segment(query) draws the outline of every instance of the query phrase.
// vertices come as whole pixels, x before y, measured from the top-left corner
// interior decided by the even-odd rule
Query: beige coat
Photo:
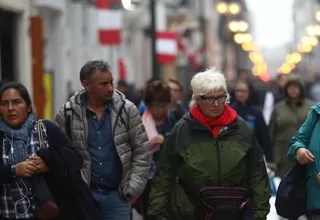
[[[120,191],[125,196],[130,195],[135,198],[139,196],[143,191],[147,181],[148,176],[148,172],[150,168],[152,155],[150,150],[148,138],[138,110],[133,103],[125,99],[125,96],[121,93],[115,90],[113,97],[113,108],[111,113],[113,133],[117,152],[120,158],[122,165],[122,177]],[[74,94],[69,100],[72,110],[71,128],[72,134],[72,139],[74,143],[78,148],[81,153],[84,160],[84,164],[81,171],[82,177],[90,185],[91,173],[91,158],[87,148],[88,125],[85,107],[81,104],[80,97],[85,91],[83,90]],[[56,116],[55,120],[61,129],[66,133],[66,121],[64,111],[64,107],[62,107]],[[122,107],[121,115],[126,123],[126,127],[120,120],[119,113]]]

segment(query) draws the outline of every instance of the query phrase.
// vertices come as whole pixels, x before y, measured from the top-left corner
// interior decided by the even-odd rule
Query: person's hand
[[[303,148],[299,148],[296,152],[296,157],[299,163],[303,165],[304,165],[314,162],[315,157],[314,156],[308,149]]]
[[[164,137],[161,135],[156,135],[158,136],[153,136],[155,137],[151,138],[150,142],[152,146],[157,145],[159,145],[163,143],[164,141]]]
[[[35,162],[26,160],[28,161],[19,162],[21,163],[16,164],[16,176],[22,176],[29,177],[36,173],[38,169],[35,163]]]
[[[34,162],[36,164],[37,172],[38,173],[44,173],[49,171],[48,167],[47,166],[43,160],[38,156],[32,156],[34,157],[30,157],[27,161]]]

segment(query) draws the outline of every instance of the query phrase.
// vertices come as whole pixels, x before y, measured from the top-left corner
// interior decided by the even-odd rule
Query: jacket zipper
[[[224,136],[229,133],[231,132],[227,130],[223,132],[222,132],[218,137],[214,139],[214,141],[216,149],[217,168],[217,178],[218,186],[221,187],[221,157],[220,146],[217,140],[217,139],[222,137],[223,136]]]
[[[214,141],[216,149],[216,153],[217,165],[217,178],[218,186],[221,186],[221,160],[220,162],[221,157],[220,152],[220,148],[217,141],[216,142],[216,138]]]
[[[119,192],[121,197],[125,199],[122,188],[122,181],[123,171],[123,167],[120,156],[119,155],[117,151],[117,155],[120,162],[120,177]],[[117,116],[116,114],[115,124],[113,126],[113,140],[114,140],[115,134],[115,130],[117,125],[117,121],[119,120],[120,115],[122,111],[122,108],[124,108],[125,102],[124,100],[124,102],[121,106],[119,110]],[[116,147],[116,145],[114,141],[115,149]]]
[[[87,118],[83,108],[81,108],[81,110],[82,118],[86,120],[83,120],[84,129],[85,133],[84,131],[85,135],[85,144],[86,142],[87,152],[88,150],[88,129],[86,125]],[[89,156],[89,166],[88,181],[89,187],[91,183],[91,169],[92,171],[91,162],[91,156]],[[90,155],[89,151],[88,154]]]

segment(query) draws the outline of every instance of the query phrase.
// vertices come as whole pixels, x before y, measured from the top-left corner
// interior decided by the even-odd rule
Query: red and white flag
[[[156,35],[157,41],[156,40],[157,59],[159,64],[171,64],[175,62],[176,60],[178,49],[177,41],[177,37],[178,37],[176,32],[157,32],[157,37]]]
[[[121,44],[121,32],[123,25],[123,13],[121,0],[97,0],[96,3],[97,10],[98,16],[98,33],[99,41],[101,45],[117,45]]]
[[[127,68],[126,63],[124,58],[120,57],[117,59],[118,71],[119,80],[125,80],[127,77]]]

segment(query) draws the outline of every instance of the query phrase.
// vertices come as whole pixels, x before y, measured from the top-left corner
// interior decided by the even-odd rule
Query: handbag
[[[200,220],[226,220],[224,219],[232,220],[236,220],[245,219],[247,214],[247,210],[249,198],[249,194],[247,189],[243,187],[204,187],[200,189],[197,204],[195,208],[195,219]]]
[[[249,209],[249,198],[250,198],[248,189],[240,186],[230,187],[221,186],[221,167],[220,157],[217,157],[218,163],[217,176],[218,184],[214,185],[210,180],[206,182],[204,187],[201,187],[199,192],[197,196],[187,192],[187,185],[182,182],[180,178],[178,180],[191,201],[197,200],[194,211],[194,218],[197,220],[239,220],[246,219]]]
[[[60,211],[50,192],[43,176],[34,176],[32,180],[33,180],[33,190],[35,199],[37,204],[36,211],[36,216],[41,220],[48,220],[53,219],[58,216]],[[38,120],[37,130],[38,130],[39,145],[39,149],[44,149],[44,140],[43,129],[43,124],[42,120]]]
[[[307,199],[307,189],[306,184],[307,180],[306,175],[306,166],[296,163],[285,175],[282,179],[278,188],[277,193],[275,205],[277,212],[277,214],[287,219],[296,219],[301,216],[305,214],[307,211],[306,203]]]

